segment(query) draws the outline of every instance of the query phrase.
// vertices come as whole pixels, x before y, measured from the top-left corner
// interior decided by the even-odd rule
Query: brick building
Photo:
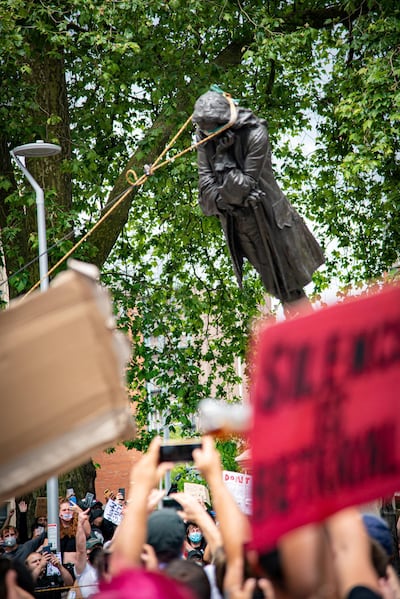
[[[110,453],[100,451],[93,455],[92,459],[94,463],[100,465],[97,469],[95,484],[95,490],[96,498],[104,503],[104,492],[107,488],[112,491],[117,492],[119,488],[123,488],[127,489],[129,482],[129,476],[130,470],[135,461],[141,456],[140,452],[134,449],[129,450],[123,445],[117,445],[114,452]]]

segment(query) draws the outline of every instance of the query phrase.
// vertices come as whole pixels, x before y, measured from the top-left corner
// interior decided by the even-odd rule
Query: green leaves
[[[140,177],[145,164],[153,163],[192,112],[196,98],[215,82],[268,122],[274,167],[280,184],[299,212],[308,219],[320,243],[327,248],[327,263],[314,277],[316,291],[322,291],[336,275],[341,282],[362,281],[388,270],[398,258],[400,223],[399,173],[400,69],[400,14],[393,2],[366,3],[360,12],[350,2],[281,2],[221,3],[196,0],[105,2],[101,0],[41,2],[9,0],[0,4],[0,114],[1,134],[0,223],[2,243],[11,274],[36,257],[34,198],[25,181],[18,177],[18,191],[8,152],[11,147],[40,137],[60,141],[64,153],[58,165],[36,165],[37,173],[45,188],[50,259],[55,261],[71,246],[73,238],[88,231],[127,187],[126,170],[133,167]],[[137,443],[144,447],[153,433],[146,431],[151,410],[158,410],[181,432],[190,435],[198,400],[213,395],[236,401],[240,396],[234,358],[245,360],[249,336],[265,297],[257,274],[246,264],[243,290],[238,289],[219,222],[214,218],[202,216],[197,205],[197,172],[195,152],[164,166],[146,181],[74,255],[95,262],[102,268],[102,281],[112,290],[119,324],[133,336],[132,363],[127,374],[129,392],[137,404],[137,420],[144,428]],[[13,279],[12,294],[20,293],[37,279],[37,263]],[[191,144],[194,131],[190,124],[166,155],[170,158]],[[156,386],[160,392],[149,401],[150,386]]]

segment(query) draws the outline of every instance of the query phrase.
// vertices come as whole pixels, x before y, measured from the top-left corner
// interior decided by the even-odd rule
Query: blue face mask
[[[7,547],[13,547],[17,544],[16,537],[14,536],[10,536],[4,539],[4,545]]]
[[[199,532],[194,532],[189,534],[189,540],[194,543],[197,543],[201,541],[202,539],[202,534]]]

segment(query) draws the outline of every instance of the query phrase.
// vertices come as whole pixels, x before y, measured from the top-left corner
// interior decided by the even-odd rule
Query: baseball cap
[[[374,514],[363,514],[362,519],[367,530],[369,536],[373,539],[377,541],[384,549],[389,556],[392,556],[394,552],[393,536],[389,526],[386,521],[382,518]]]
[[[104,516],[104,513],[102,509],[92,509],[90,513],[90,522],[93,522],[96,518]]]
[[[159,510],[152,512],[148,518],[147,525],[147,543],[153,547],[157,555],[162,554],[167,554],[171,558],[181,556],[185,535],[185,524],[174,509],[164,508]]]
[[[92,549],[96,546],[102,546],[102,542],[97,538],[91,537],[87,539],[86,544],[86,549]]]

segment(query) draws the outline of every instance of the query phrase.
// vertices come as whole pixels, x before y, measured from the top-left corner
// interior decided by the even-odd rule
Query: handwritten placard
[[[104,510],[104,518],[110,521],[114,524],[118,526],[122,519],[122,505],[111,499],[109,499],[106,504]]]
[[[222,474],[224,483],[228,488],[242,512],[248,515],[250,515],[252,511],[251,507],[252,503],[251,497],[252,493],[252,476],[250,475],[224,470]]]
[[[400,487],[400,420],[398,416],[398,401],[400,394],[400,287],[392,287],[378,294],[346,302],[303,317],[265,328],[261,333],[253,355],[253,375],[251,385],[251,400],[254,410],[251,436],[253,485],[253,544],[259,551],[273,546],[283,533],[307,523],[321,520],[340,509],[392,494]]]

